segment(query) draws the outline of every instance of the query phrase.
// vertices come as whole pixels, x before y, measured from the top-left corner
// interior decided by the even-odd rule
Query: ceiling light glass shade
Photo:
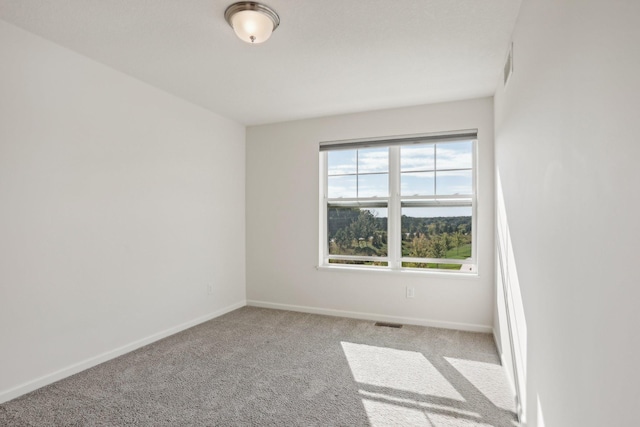
[[[243,41],[251,43],[261,43],[265,41],[271,36],[273,29],[273,23],[267,16],[255,11],[246,10],[237,13],[231,18],[232,26],[237,36]]]
[[[225,18],[231,26],[238,37],[245,42],[254,44],[263,42],[270,38],[271,34],[279,26],[279,18],[276,12],[267,6],[253,2],[240,2],[230,5],[225,12]]]

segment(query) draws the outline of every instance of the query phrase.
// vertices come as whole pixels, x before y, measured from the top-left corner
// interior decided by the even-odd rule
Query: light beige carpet
[[[513,399],[491,335],[412,326],[396,329],[374,326],[374,322],[265,309],[245,307],[16,399],[0,406],[0,426],[400,426],[517,426]]]

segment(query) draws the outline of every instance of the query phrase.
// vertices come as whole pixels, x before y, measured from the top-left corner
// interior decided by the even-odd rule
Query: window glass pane
[[[452,271],[477,272],[476,264],[460,263],[427,263],[405,262],[401,262],[402,268],[409,268],[432,269]]]
[[[428,144],[426,145],[416,145],[404,146],[400,148],[401,168],[401,172],[427,170],[434,170],[434,151],[435,147],[434,144]]]
[[[371,173],[388,172],[389,165],[389,149],[385,147],[386,148],[376,148],[358,149],[358,173]]]
[[[389,264],[385,261],[377,261],[373,260],[369,261],[347,260],[337,259],[329,259],[329,263],[331,264],[335,264],[358,265],[377,266],[381,266],[385,267]]]
[[[356,165],[356,150],[339,150],[337,151],[330,151],[327,153],[328,175],[333,175],[354,174],[357,172]]]
[[[467,195],[472,194],[472,170],[466,170],[463,171],[436,172],[436,195]]]
[[[329,207],[327,213],[327,232],[329,255],[374,256],[387,256],[387,208]]]
[[[401,174],[401,194],[405,196],[424,195],[434,195],[434,172],[413,172],[405,173],[407,172]]]
[[[438,170],[445,169],[461,169],[472,168],[472,150],[473,144],[471,140],[466,142],[460,142],[436,144],[436,167]]]
[[[433,269],[477,272],[477,266],[473,264],[472,203],[474,191],[474,164],[473,159],[475,140],[451,142],[423,142],[419,144],[395,145],[391,147],[359,148],[323,152],[327,173],[326,177],[328,204],[324,206],[326,217],[324,227],[327,231],[323,240],[328,252],[323,254],[325,261],[334,265],[369,266],[383,269],[389,266],[416,269]],[[388,254],[388,240],[394,238],[398,253]],[[390,194],[389,180],[399,184],[400,194]],[[388,203],[400,204],[400,210],[392,210],[393,218],[388,217]],[[389,225],[400,231],[399,235],[388,236]],[[399,164],[389,165],[390,155]],[[398,175],[390,176],[391,171]]]
[[[461,259],[461,264],[447,264],[429,265],[433,263],[403,263],[403,266],[418,268],[440,268],[461,270],[459,269],[469,269],[464,266],[472,262],[464,263],[471,257],[472,239],[472,207],[403,207],[401,224],[402,242],[402,256],[416,258],[434,258]]]
[[[388,189],[388,174],[373,174],[371,175],[358,175],[358,197],[388,197],[389,192]]]
[[[328,198],[353,198],[357,197],[357,175],[353,175],[349,176],[328,176]]]

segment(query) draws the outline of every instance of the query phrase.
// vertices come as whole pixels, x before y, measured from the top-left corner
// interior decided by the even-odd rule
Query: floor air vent
[[[402,324],[393,323],[381,322],[376,322],[375,325],[376,326],[382,327],[397,328],[397,329],[402,328]]]

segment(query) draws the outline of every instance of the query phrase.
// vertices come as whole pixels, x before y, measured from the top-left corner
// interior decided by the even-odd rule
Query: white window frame
[[[319,200],[319,243],[319,266],[326,267],[348,269],[361,269],[401,271],[414,271],[427,273],[442,272],[457,274],[477,274],[478,269],[477,254],[478,217],[477,212],[477,129],[442,133],[436,133],[358,140],[334,141],[320,143],[319,160],[320,183]],[[401,218],[403,205],[408,206],[424,207],[449,206],[472,206],[471,257],[464,264],[473,264],[472,271],[403,267],[402,262],[454,264],[463,264],[460,259],[420,258],[402,257]],[[472,141],[472,194],[463,196],[401,196],[400,150],[403,146],[426,143],[444,144],[462,141]],[[328,169],[327,152],[337,148],[343,150],[374,147],[389,147],[389,197],[368,197],[328,199]],[[329,204],[353,207],[387,207],[387,257],[339,255],[330,255],[327,236],[328,228],[327,212]],[[330,263],[329,260],[341,260],[387,262],[387,266],[371,266],[355,264],[342,264]],[[456,169],[438,169],[438,172],[452,171]]]

